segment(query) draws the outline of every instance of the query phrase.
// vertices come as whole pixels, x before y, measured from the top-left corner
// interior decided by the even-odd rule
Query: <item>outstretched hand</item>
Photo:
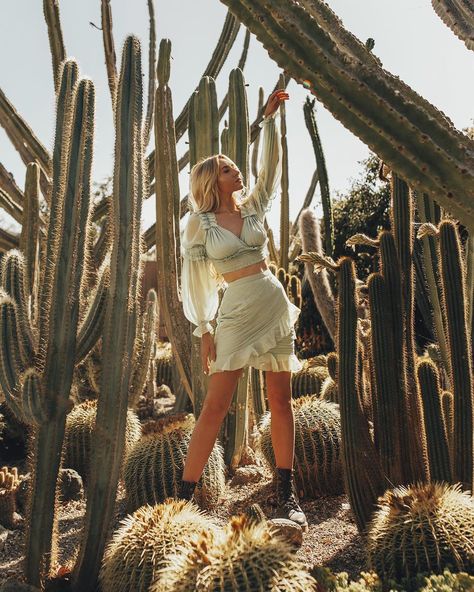
[[[267,102],[264,114],[264,117],[268,117],[272,115],[277,111],[279,107],[282,102],[289,99],[288,93],[283,89],[278,89],[272,93],[269,98]]]

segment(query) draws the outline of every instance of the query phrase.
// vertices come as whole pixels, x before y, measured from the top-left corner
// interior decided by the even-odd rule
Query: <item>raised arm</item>
[[[285,100],[287,100],[289,95],[283,90],[278,90],[271,94],[267,102],[263,120],[260,126],[263,130],[262,148],[259,165],[259,170],[256,184],[249,196],[249,204],[253,205],[257,213],[258,217],[262,220],[271,207],[271,203],[275,196],[275,192],[280,181],[282,168],[281,157],[281,146],[280,135],[275,117],[280,104]]]
[[[207,332],[213,333],[213,328],[210,322],[215,317],[218,307],[218,288],[216,280],[211,276],[209,263],[204,242],[204,231],[200,223],[199,214],[191,214],[184,230],[181,242],[181,252],[183,259],[181,278],[181,296],[184,314],[188,320],[197,326],[192,335],[200,337]]]

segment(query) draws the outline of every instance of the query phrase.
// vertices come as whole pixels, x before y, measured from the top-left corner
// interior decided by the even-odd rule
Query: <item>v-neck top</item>
[[[218,308],[218,290],[220,285],[216,274],[224,274],[250,265],[265,260],[268,238],[263,222],[266,213],[270,210],[281,175],[280,139],[274,115],[264,119],[261,125],[263,132],[262,150],[259,171],[256,183],[249,195],[239,205],[243,224],[240,236],[218,224],[214,212],[192,212],[182,234],[181,243],[182,265],[180,294],[185,316],[198,327],[192,333],[199,336],[208,331],[212,333],[213,329],[210,321],[214,318]]]

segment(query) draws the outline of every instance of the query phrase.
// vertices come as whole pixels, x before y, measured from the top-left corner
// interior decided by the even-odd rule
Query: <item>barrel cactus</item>
[[[147,425],[147,434],[138,441],[128,455],[124,466],[124,478],[127,494],[128,511],[132,511],[142,505],[159,503],[170,497],[176,497],[184,466],[184,461],[195,422],[193,414],[184,413],[173,416],[169,416]],[[217,441],[214,446],[195,492],[195,500],[203,507],[214,507],[225,490],[225,470],[222,445]]]
[[[12,528],[16,527],[19,517],[16,513],[16,492],[20,483],[18,476],[18,472],[16,467],[10,468],[5,466],[0,469],[0,525],[1,525],[7,528]]]
[[[324,493],[338,494],[343,491],[341,456],[341,427],[339,409],[336,404],[321,400],[314,396],[305,396],[293,401],[295,428],[295,443],[294,472],[297,489],[300,496],[311,498]],[[260,437],[258,441],[260,449],[264,457],[274,471],[276,466],[271,437],[271,413],[267,412],[262,418],[259,425]]]
[[[232,517],[224,531],[214,538],[204,533],[198,541],[193,541],[187,549],[170,556],[167,566],[160,571],[155,585],[151,587],[151,592],[185,592],[192,590],[199,592],[252,592],[257,590],[279,592],[311,592],[316,590],[316,581],[306,570],[302,562],[294,558],[294,550],[288,542],[277,536],[269,523],[264,521],[256,522],[244,515]]]
[[[102,592],[148,592],[159,569],[165,566],[168,556],[182,545],[188,546],[192,538],[200,532],[210,533],[218,529],[192,502],[170,499],[159,505],[144,505],[123,520],[106,549],[99,578]]]
[[[378,508],[368,526],[368,554],[370,567],[376,571],[383,580],[390,579],[402,582],[409,590],[414,589],[416,576],[421,573],[430,574],[440,574],[446,566],[470,572],[474,569],[474,500],[470,494],[461,490],[460,484],[434,483],[406,486],[400,486],[387,492],[379,498]]]
[[[292,394],[294,398],[296,398],[307,395],[319,394],[322,384],[329,374],[326,366],[316,366],[311,364],[309,359],[303,363],[303,368],[299,371],[292,374]]]
[[[96,421],[97,405],[97,400],[88,400],[76,406],[67,417],[65,438],[63,450],[63,459],[62,466],[76,470],[82,477],[85,485],[87,483],[90,472],[91,453],[92,439]],[[128,409],[127,416],[124,457],[139,439],[141,435],[141,424],[135,412],[131,409]]]

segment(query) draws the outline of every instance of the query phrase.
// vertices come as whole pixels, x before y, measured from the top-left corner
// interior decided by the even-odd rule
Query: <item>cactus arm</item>
[[[318,130],[315,112],[315,99],[311,100],[307,96],[303,109],[306,126],[310,135],[315,155],[319,182],[320,186],[321,198],[324,216],[325,234],[325,252],[327,256],[333,257],[334,241],[334,222],[326,163],[321,141]]]
[[[65,148],[68,144],[68,137],[71,132],[70,128],[71,122],[74,87],[78,77],[78,65],[72,60],[68,60],[62,65],[60,89],[57,95],[55,136],[53,152],[53,178],[50,202],[50,210],[49,217],[53,224],[49,224],[46,245],[44,263],[42,267],[41,282],[42,288],[39,300],[39,318],[38,323],[39,337],[38,342],[40,351],[45,349],[48,337],[47,330],[49,321],[48,317],[53,279],[55,256],[58,247],[59,233],[55,230],[62,225],[62,194],[64,190],[66,167],[66,159]]]
[[[198,89],[193,95],[191,99],[189,111],[189,142],[190,160],[191,168],[200,158],[210,156],[219,152],[219,136],[217,106],[217,98],[215,82],[211,77],[203,77],[200,82]],[[179,204],[179,195],[176,201]]]
[[[390,315],[387,305],[389,297],[386,279],[379,273],[373,273],[368,280],[371,327],[371,348],[376,387],[375,391],[376,403],[374,407],[377,414],[377,419],[374,423],[377,430],[376,439],[383,469],[393,485],[398,485],[404,483],[402,461],[401,422],[405,421],[403,392],[399,390],[394,362],[394,354],[393,343],[391,338]]]
[[[338,395],[341,415],[342,449],[345,482],[351,505],[359,531],[364,531],[374,509],[378,498],[385,489],[383,474],[370,437],[368,424],[363,412],[359,392],[358,352],[359,348],[357,325],[357,315],[355,281],[355,267],[353,261],[348,257],[340,259],[338,274],[339,291],[338,304],[338,327],[337,350],[339,362],[338,369]]]
[[[224,24],[219,38],[210,60],[200,79],[206,76],[216,78],[221,70],[226,59],[235,41],[241,24],[229,10],[226,16]],[[185,134],[188,121],[188,114],[190,98],[175,121],[175,130],[176,142]]]
[[[160,45],[157,72],[158,82],[155,100],[155,130],[156,160],[159,171],[157,175],[156,192],[157,225],[156,236],[159,302],[169,337],[175,348],[177,365],[181,381],[192,401],[190,353],[192,348],[188,322],[185,317],[178,295],[178,277],[177,260],[179,256],[179,226],[168,222],[175,219],[174,203],[179,199],[179,183],[176,156],[176,140],[174,134],[173,110],[171,89],[168,85],[170,62],[171,43],[167,40],[162,40]],[[165,294],[165,284],[168,288]],[[173,291],[172,297],[169,290]]]
[[[254,177],[254,182],[257,183],[258,173],[258,152],[260,140],[260,134],[258,134],[255,139],[253,143],[251,163],[251,170]],[[259,89],[257,113],[257,117],[259,116],[263,108],[264,104],[264,89],[260,85]]]
[[[0,228],[0,253],[4,253],[8,251],[19,247],[19,237]]]
[[[66,57],[66,52],[63,39],[60,19],[59,4],[59,0],[43,0],[43,11],[48,30],[48,34],[52,59],[54,83],[56,92],[58,91],[61,77],[60,69],[60,65]]]
[[[74,93],[73,110],[65,176],[64,211],[68,213],[60,223],[58,247],[54,257],[53,286],[51,292],[48,339],[42,383],[45,396],[46,412],[52,420],[40,426],[34,444],[34,465],[31,502],[28,512],[29,525],[26,546],[25,574],[28,582],[37,586],[42,575],[48,575],[51,566],[56,563],[58,551],[58,535],[55,509],[57,505],[56,483],[60,465],[67,413],[72,406],[69,397],[75,362],[76,335],[79,312],[79,296],[84,257],[86,251],[88,214],[89,210],[94,110],[94,88],[91,80],[80,80]],[[56,220],[51,219],[51,225],[55,226]],[[60,93],[64,91],[62,79]]]
[[[238,68],[231,70],[229,78],[229,121],[228,144],[228,155],[237,165],[242,173],[244,186],[247,186],[249,179],[249,160],[248,156],[249,146],[249,127],[247,98],[245,88],[245,82],[242,71]]]
[[[145,150],[150,140],[150,135],[153,124],[154,104],[156,81],[156,28],[155,17],[154,0],[147,0],[149,19],[149,55],[148,59],[149,63],[148,78],[148,92],[147,107],[143,132],[143,144]]]
[[[470,329],[467,324],[467,307],[466,280],[464,263],[462,259],[460,240],[455,224],[451,221],[442,221],[439,227],[439,252],[443,293],[443,305],[447,322],[450,357],[451,382],[453,386],[454,404],[454,448],[453,463],[455,480],[462,482],[466,488],[471,489],[473,481],[473,413],[474,401],[472,355],[470,335]]]
[[[113,518],[117,488],[123,453],[129,389],[132,369],[131,360],[136,331],[136,294],[139,259],[140,213],[143,185],[141,178],[143,171],[142,127],[142,83],[140,43],[136,37],[128,36],[123,46],[121,68],[116,98],[115,121],[115,163],[113,189],[114,210],[114,241],[110,263],[111,274],[102,346],[103,366],[96,420],[95,443],[91,465],[91,476],[86,509],[84,535],[73,575],[73,589],[82,592],[91,592],[96,586],[110,522]]]
[[[116,59],[115,46],[113,34],[113,27],[112,12],[110,0],[101,0],[101,19],[104,51],[108,82],[112,101],[112,109],[115,110],[115,96],[117,89],[117,82]]]
[[[28,300],[25,285],[25,274],[26,276],[25,264],[23,255],[18,251],[11,251],[4,256],[1,262],[1,284],[3,288],[12,298],[16,305],[17,331],[15,338],[18,342],[21,360],[21,366],[25,368],[34,363],[35,352],[33,332],[30,323],[28,309]]]
[[[444,422],[438,373],[435,365],[431,362],[421,362],[417,368],[417,375],[421,390],[424,412],[426,435],[427,433],[428,454],[430,466],[430,477],[432,481],[444,481],[448,483],[452,482],[447,430]]]
[[[296,80],[310,86],[313,92],[336,117],[416,189],[435,196],[438,202],[470,229],[474,228],[474,160],[472,156],[472,141],[454,127],[448,118],[405,84],[376,64],[351,59],[333,39],[339,35],[321,19],[315,21],[298,3],[276,0],[270,4],[263,0],[222,0],[262,42],[272,58]],[[314,0],[318,6],[321,0]]]
[[[0,207],[10,215],[14,220],[20,224],[22,224],[24,216],[23,215],[23,209],[4,189],[0,187]]]
[[[138,401],[139,397],[142,393],[146,382],[153,352],[153,346],[155,339],[155,329],[158,324],[157,295],[154,290],[149,290],[147,297],[145,316],[143,329],[144,339],[143,346],[140,351],[140,355],[136,360],[132,381],[132,387],[130,391],[129,407],[134,408]]]
[[[302,206],[296,217],[291,229],[291,235],[296,236],[299,232],[299,220],[302,213],[304,209],[309,208],[313,199],[315,193],[316,187],[319,181],[319,173],[317,167],[314,172],[307,192]]]
[[[2,290],[0,292],[0,389],[3,393],[7,404],[20,421],[23,419],[23,410],[18,396],[17,389],[20,374],[22,370],[20,353],[17,338],[17,323],[16,306],[12,298]]]
[[[7,135],[26,166],[30,162],[37,161],[45,175],[51,176],[51,158],[47,150],[35,135],[30,127],[17,111],[0,88],[0,124],[4,129]],[[49,182],[46,182],[46,186],[42,184],[43,194],[45,194],[44,189],[49,187]]]
[[[39,187],[40,171],[39,166],[35,163],[31,163],[27,165],[25,184],[25,196],[23,213],[22,228],[20,238],[20,249],[24,254],[26,267],[25,280],[25,290],[27,295],[32,295],[35,285],[35,271],[38,267],[39,212],[40,186]]]
[[[466,247],[466,274],[467,288],[468,310],[468,327],[471,328],[471,342],[474,338],[474,333],[472,330],[474,318],[474,242],[474,232],[468,236]]]
[[[432,0],[431,3],[435,11],[439,17],[452,31],[459,39],[463,41],[468,49],[474,50],[474,7],[471,2],[467,2],[464,0]]]
[[[108,268],[104,268],[102,273],[91,304],[85,316],[80,325],[77,336],[76,351],[76,364],[83,360],[92,350],[95,345],[102,336],[106,310],[106,305],[108,294],[108,287],[110,275]]]
[[[239,69],[243,72],[246,63],[248,52],[249,45],[250,41],[250,32],[246,29],[243,47],[242,51],[237,67]],[[229,93],[227,92],[219,107],[218,113],[219,115],[219,121],[221,120],[225,113],[229,105]]]

